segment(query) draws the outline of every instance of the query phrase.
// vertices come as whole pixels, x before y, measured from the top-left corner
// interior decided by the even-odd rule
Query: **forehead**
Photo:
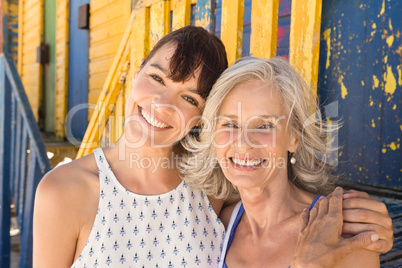
[[[219,112],[220,115],[234,114],[238,116],[239,112],[249,117],[257,115],[275,115],[280,116],[285,114],[284,103],[283,97],[277,89],[273,88],[271,84],[265,81],[249,81],[238,84],[234,87],[223,100]]]

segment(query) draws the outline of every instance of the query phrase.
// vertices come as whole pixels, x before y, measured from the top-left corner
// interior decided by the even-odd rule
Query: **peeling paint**
[[[372,121],[372,127],[375,128],[375,123],[373,118]]]
[[[389,146],[391,150],[395,151],[397,148],[395,143],[393,141]]]
[[[401,86],[402,86],[402,65],[398,65],[397,67],[398,77],[398,85]]]
[[[344,100],[347,94],[348,94],[347,89],[344,84],[343,81],[343,76],[341,76],[338,78],[338,82],[341,86],[341,96]]]
[[[365,86],[365,84],[363,80],[361,82],[362,86]]]
[[[384,147],[382,150],[382,154],[383,152],[385,154],[387,151]]]
[[[395,103],[392,109],[395,110],[396,110],[397,106]]]
[[[330,38],[331,34],[331,30],[330,28],[324,31],[324,40],[326,41],[327,45],[327,52],[326,67],[324,68],[328,69],[330,65],[331,48],[331,42]]]
[[[377,89],[379,85],[379,81],[377,77],[375,76],[377,75],[373,75],[373,91],[376,87]]]
[[[392,32],[393,31],[392,22],[391,23],[391,18],[389,18],[389,28]]]
[[[382,5],[382,7],[380,13],[378,17],[384,14],[385,8],[385,0],[383,0]]]
[[[388,65],[387,66],[387,72],[385,82],[385,92],[390,94],[393,95],[396,89],[396,80],[394,75],[392,71],[392,66]]]
[[[374,101],[372,100],[372,96],[370,96],[369,99],[370,104],[369,105],[370,107],[374,105]]]
[[[389,47],[391,47],[393,43],[394,39],[394,36],[392,35],[388,37],[386,41]]]

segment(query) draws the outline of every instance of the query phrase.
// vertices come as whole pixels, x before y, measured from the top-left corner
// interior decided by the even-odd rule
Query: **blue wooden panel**
[[[68,84],[68,111],[80,104],[86,104],[88,101],[88,61],[89,57],[88,48],[88,41],[89,37],[88,30],[82,29],[78,29],[78,10],[79,6],[89,3],[89,0],[71,0],[70,5],[69,34],[70,38],[69,43],[69,61]],[[67,120],[67,128],[72,132],[70,132],[76,139],[80,140],[83,138],[88,122],[88,114],[87,109],[81,109],[69,120]]]
[[[36,189],[38,184],[40,180],[43,175],[40,168],[38,161],[38,152],[34,146],[30,146],[31,151],[29,159],[28,175],[26,192],[24,202],[24,209],[25,211],[23,219],[23,223],[22,227],[24,231],[21,238],[21,252],[20,267],[32,267],[32,256],[33,236],[32,232],[33,218],[34,198]]]
[[[9,165],[11,133],[10,134],[11,125],[9,112],[11,108],[11,89],[5,71],[5,66],[3,58],[0,58],[0,132],[0,196],[0,267],[9,267],[10,261],[10,237],[9,233],[10,227],[10,202],[9,187],[10,165]]]
[[[277,48],[277,55],[286,57],[287,58],[289,54],[289,45],[290,23],[291,0],[280,0],[279,7],[278,25]],[[251,14],[252,0],[245,0],[244,5],[244,14],[243,35],[243,39],[242,56],[250,56],[250,37],[252,29],[251,28]],[[221,29],[221,15],[222,0],[216,0],[215,23],[215,35],[220,37]]]
[[[17,219],[18,223],[19,224],[17,225],[22,227],[23,219],[23,212],[25,188],[25,181],[27,173],[27,166],[28,162],[27,155],[27,151],[29,147],[29,140],[27,126],[25,125],[24,124],[23,131],[21,142],[21,154],[19,171],[19,175],[20,176],[15,179],[22,181],[19,183],[19,188],[17,188],[18,193],[14,196],[14,201],[16,205],[16,210],[18,207]],[[24,185],[24,187],[21,186]]]
[[[339,171],[345,176],[344,180],[354,182],[402,189],[401,178],[402,159],[401,148],[402,110],[401,77],[401,42],[402,22],[399,17],[402,12],[402,3],[397,1],[383,1],[372,0],[368,1],[331,1],[323,1],[323,10],[321,32],[319,79],[318,91],[323,105],[335,101],[339,101],[339,114],[345,123],[339,132],[339,142],[343,147],[339,153]]]

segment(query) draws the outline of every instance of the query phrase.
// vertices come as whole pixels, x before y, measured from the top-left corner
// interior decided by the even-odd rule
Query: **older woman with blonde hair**
[[[318,267],[325,264],[331,267],[379,267],[379,254],[370,250],[379,239],[379,232],[371,225],[362,223],[344,223],[352,216],[346,212],[342,213],[342,209],[348,208],[349,204],[341,201],[357,193],[350,193],[342,198],[343,189],[338,188],[328,197],[320,196],[330,193],[333,189],[337,178],[328,164],[327,154],[336,149],[329,146],[328,139],[337,127],[327,125],[322,119],[315,95],[288,62],[279,58],[267,60],[249,57],[241,59],[223,73],[214,86],[206,103],[203,115],[203,128],[198,138],[187,138],[182,144],[192,153],[183,160],[183,179],[188,183],[202,189],[206,194],[220,198],[240,196],[241,201],[225,208],[221,213],[221,218],[227,229],[221,260],[222,267],[288,267],[293,262],[292,266],[314,265]],[[378,206],[378,202],[368,199],[367,206]],[[345,239],[347,234],[356,235]],[[341,236],[342,231],[346,234]]]

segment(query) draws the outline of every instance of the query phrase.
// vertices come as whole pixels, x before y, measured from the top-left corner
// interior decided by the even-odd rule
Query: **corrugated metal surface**
[[[321,37],[321,43],[319,93],[324,105],[337,100],[339,104],[339,116],[344,120],[344,125],[339,132],[339,142],[342,148],[339,152],[340,169],[346,180],[359,183],[402,189],[402,158],[401,149],[402,127],[402,65],[401,61],[402,49],[402,21],[400,17],[402,13],[402,1],[357,0],[352,2],[329,0],[324,2]]]
[[[89,85],[88,100],[89,104],[96,104],[97,102],[107,75],[111,67],[112,63],[121,41],[131,13],[131,0],[92,0],[90,6],[90,21],[89,66]],[[90,109],[88,115],[90,119],[92,114]]]
[[[39,108],[41,100],[42,81],[42,69],[40,64],[36,62],[37,56],[37,47],[40,46],[43,36],[43,0],[21,0],[19,9],[18,54],[18,71],[25,89],[31,107],[36,120],[39,118]]]

